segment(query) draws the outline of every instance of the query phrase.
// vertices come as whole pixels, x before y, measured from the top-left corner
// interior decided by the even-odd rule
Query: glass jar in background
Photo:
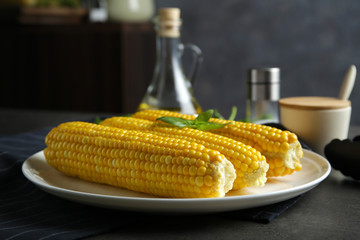
[[[82,0],[82,6],[87,9],[88,9],[89,13],[89,21],[92,22],[103,22],[107,21],[108,17],[107,10],[107,1],[105,0]]]
[[[247,121],[261,124],[270,122],[279,123],[279,112],[278,101],[280,98],[280,68],[254,68],[248,70],[247,75],[247,96],[246,119]]]
[[[192,44],[182,44],[180,40],[180,27],[182,23],[180,16],[180,9],[176,8],[163,8],[159,10],[159,15],[155,20],[157,35],[157,57],[153,77],[144,97],[137,110],[152,109],[160,109],[174,111],[189,114],[197,114],[202,111],[200,106],[194,96],[192,85],[197,75],[199,67],[202,62],[202,52],[198,47]],[[183,52],[186,48],[193,52],[194,60],[194,65],[189,76],[185,76],[181,60]]]
[[[141,22],[147,22],[151,20],[154,15],[155,5],[153,0],[107,0],[108,10],[108,17],[110,21],[116,21],[132,23]]]

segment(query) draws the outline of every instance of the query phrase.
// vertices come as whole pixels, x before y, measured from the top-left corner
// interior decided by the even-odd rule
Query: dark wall
[[[204,54],[204,61],[199,78],[195,86],[195,94],[204,109],[213,108],[218,108],[226,115],[234,104],[238,106],[240,116],[245,116],[246,84],[246,70],[251,67],[275,66],[281,68],[281,97],[298,96],[328,96],[337,97],[342,80],[349,66],[354,63],[360,69],[360,2],[354,0],[350,1],[332,0],[273,0],[269,1],[257,0],[228,0],[224,1],[212,0],[181,1],[157,0],[157,7],[180,7],[182,11],[183,24],[182,41],[196,43],[202,50]],[[350,98],[353,110],[352,119],[352,124],[360,125],[360,81],[358,78]]]

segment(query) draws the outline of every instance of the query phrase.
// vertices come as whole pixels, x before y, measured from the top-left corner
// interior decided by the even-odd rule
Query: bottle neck
[[[180,51],[179,47],[180,41],[180,35],[181,19],[171,19],[158,17],[155,21],[155,28],[157,32],[157,57],[158,61],[164,63],[168,63],[176,61],[180,57],[179,55]]]
[[[172,63],[179,60],[180,55],[180,51],[179,46],[180,42],[180,38],[172,38],[160,36],[157,36],[157,42],[156,40],[157,46],[157,59],[159,63]]]

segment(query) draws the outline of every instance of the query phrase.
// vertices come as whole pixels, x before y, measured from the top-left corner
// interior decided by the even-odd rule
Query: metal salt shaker
[[[262,123],[274,122],[277,123],[279,122],[279,116],[278,101],[280,98],[280,68],[254,68],[248,70],[247,75],[247,104],[246,115],[247,121],[261,124]]]

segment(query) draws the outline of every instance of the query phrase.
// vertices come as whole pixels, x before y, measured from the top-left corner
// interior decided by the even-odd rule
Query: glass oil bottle
[[[156,45],[157,51],[157,58],[152,81],[148,87],[144,97],[137,110],[152,109],[160,109],[174,111],[189,114],[199,114],[202,110],[193,94],[193,90],[192,86],[197,75],[199,67],[202,62],[202,52],[198,47],[192,44],[182,44],[180,40],[180,29],[182,22],[180,18],[180,9],[176,8],[163,8],[159,10],[158,16],[155,20],[157,35]],[[185,76],[181,60],[183,53],[185,49],[189,49],[193,52],[194,60],[194,64],[191,72],[189,76]]]

